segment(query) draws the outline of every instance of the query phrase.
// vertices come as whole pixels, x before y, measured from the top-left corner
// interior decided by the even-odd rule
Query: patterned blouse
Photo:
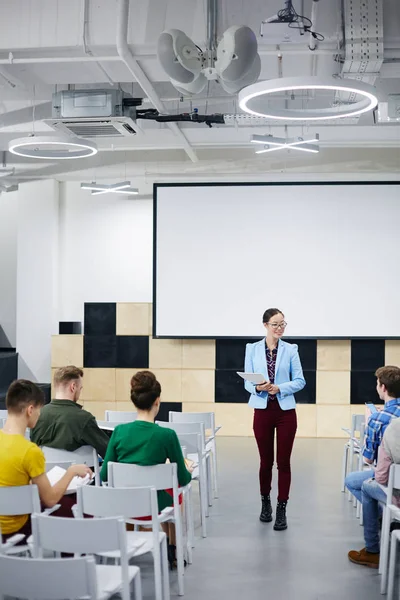
[[[266,359],[267,363],[268,375],[270,383],[275,384],[275,372],[277,356],[278,347],[272,350],[272,355],[266,344],[265,348],[266,350]],[[276,395],[268,394],[268,400],[276,400]]]

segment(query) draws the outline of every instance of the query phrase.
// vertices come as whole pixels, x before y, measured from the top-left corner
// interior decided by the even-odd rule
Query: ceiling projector
[[[228,94],[235,94],[244,87],[257,81],[261,71],[261,61],[258,52],[257,40],[253,31],[248,26],[232,26],[225,31],[214,53],[209,49],[204,52],[182,31],[177,29],[170,29],[163,32],[159,37],[157,51],[159,61],[174,87],[183,95],[192,95],[200,93],[205,87],[208,80],[217,80]]]

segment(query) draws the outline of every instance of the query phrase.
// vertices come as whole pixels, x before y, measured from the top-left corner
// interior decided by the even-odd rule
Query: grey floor
[[[192,600],[327,600],[339,600],[353,594],[363,600],[376,600],[380,597],[378,572],[349,563],[346,552],[363,547],[362,531],[351,504],[340,491],[340,475],[343,444],[342,440],[297,440],[294,448],[292,490],[288,511],[289,530],[282,532],[274,532],[271,524],[259,523],[258,458],[254,440],[250,438],[218,438],[220,474],[220,497],[213,505],[208,521],[208,538],[196,540],[193,565],[187,567],[185,577],[185,600]],[[145,600],[155,597],[149,583],[151,572],[148,562],[142,565]],[[176,576],[171,574],[172,598],[177,597]],[[276,488],[272,495],[276,499]],[[196,534],[201,535],[197,527]]]

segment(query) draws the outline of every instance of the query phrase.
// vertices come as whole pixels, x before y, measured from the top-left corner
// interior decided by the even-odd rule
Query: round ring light
[[[378,99],[376,95],[376,88],[363,82],[350,79],[323,78],[312,76],[308,77],[295,77],[261,81],[246,87],[239,92],[239,105],[242,110],[253,115],[271,119],[301,121],[315,121],[355,116],[374,109],[378,103]],[[270,109],[267,104],[271,94],[278,93],[305,90],[313,91],[318,90],[330,90],[334,92],[344,92],[361,95],[362,99],[356,102],[335,107],[303,109]]]
[[[98,152],[96,144],[88,140],[79,137],[55,136],[32,136],[13,140],[9,142],[9,151],[13,154],[24,157],[31,158],[50,160],[87,158],[94,155]]]

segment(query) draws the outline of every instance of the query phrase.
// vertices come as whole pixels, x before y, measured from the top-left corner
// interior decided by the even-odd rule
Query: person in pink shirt
[[[348,555],[350,561],[354,563],[373,568],[378,568],[379,564],[380,550],[380,530],[379,519],[380,513],[379,502],[387,503],[387,495],[385,491],[381,486],[387,486],[389,477],[390,468],[392,464],[400,464],[400,418],[392,420],[385,432],[379,451],[374,477],[367,480],[362,484],[362,502],[364,522],[364,529],[365,547],[360,551],[350,551]],[[400,508],[400,490],[394,490],[393,498],[389,501]]]

